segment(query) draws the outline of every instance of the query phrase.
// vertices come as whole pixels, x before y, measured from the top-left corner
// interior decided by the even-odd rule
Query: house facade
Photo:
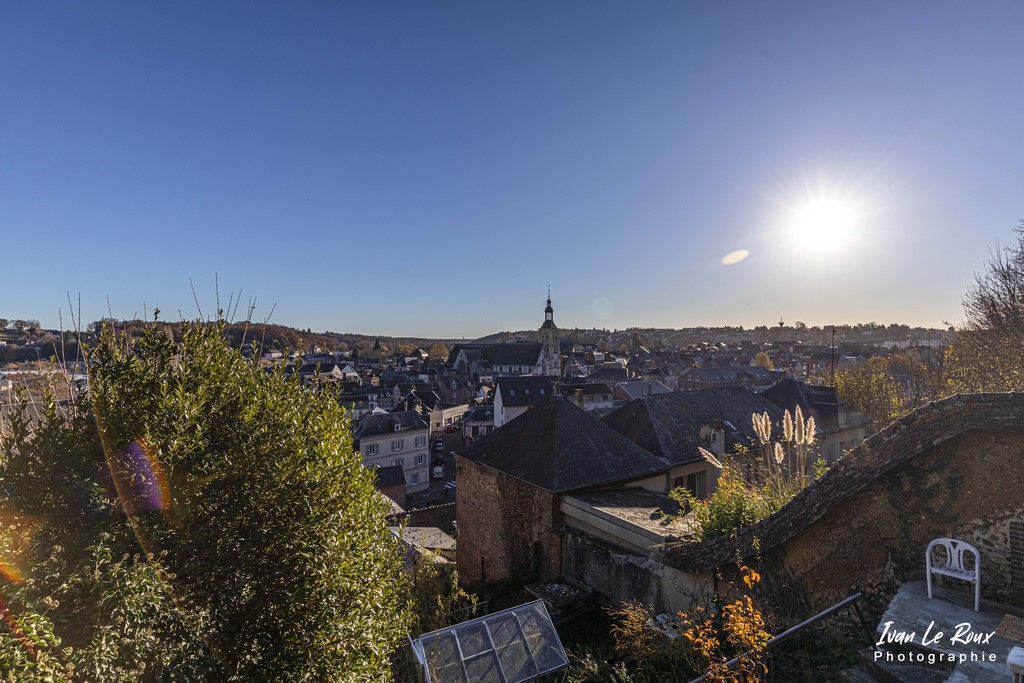
[[[427,423],[417,411],[405,411],[395,413],[369,414],[362,418],[354,432],[354,447],[361,455],[365,466],[370,467],[402,466],[406,479],[406,489],[408,493],[415,493],[427,489],[430,483],[429,474],[430,461],[429,446],[429,428]]]
[[[493,406],[494,410],[493,420],[495,429],[499,428],[514,419],[522,415],[530,409],[548,400],[554,394],[556,378],[541,376],[523,376],[521,377],[499,377],[496,384]]]

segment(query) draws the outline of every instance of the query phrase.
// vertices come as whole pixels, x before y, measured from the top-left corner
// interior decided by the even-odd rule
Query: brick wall
[[[456,515],[459,531],[457,565],[462,582],[471,585],[508,579],[547,578],[559,574],[561,565],[561,539],[555,528],[558,517],[556,495],[474,462],[457,458],[458,478]]]
[[[921,408],[864,443],[776,514],[738,533],[736,538],[676,547],[666,553],[666,563],[691,572],[732,565],[736,557],[762,556],[762,595],[780,616],[800,617],[828,606],[858,590],[873,595],[881,602],[902,581],[924,578],[924,550],[931,538],[964,534],[976,542],[982,553],[983,595],[1005,599],[1013,582],[1010,531],[1024,502],[1024,394],[989,394],[953,397]]]

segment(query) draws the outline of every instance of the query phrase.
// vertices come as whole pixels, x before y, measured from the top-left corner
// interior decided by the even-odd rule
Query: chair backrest
[[[946,558],[943,566],[947,568],[965,571],[976,571],[980,558],[979,553],[975,547],[970,544],[958,539],[944,538],[937,538],[930,542],[926,552],[926,556],[932,564],[936,564],[933,552],[934,548],[940,546],[945,549]],[[969,568],[964,565],[964,553],[970,553],[973,557],[974,565]]]

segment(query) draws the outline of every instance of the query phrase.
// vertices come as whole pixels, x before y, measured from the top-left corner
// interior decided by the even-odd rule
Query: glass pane
[[[463,658],[468,658],[472,656],[491,649],[483,624],[479,622],[470,622],[459,626],[455,629],[462,651]]]
[[[433,636],[429,636],[422,641],[426,669],[430,676],[430,680],[440,683],[463,683],[461,660],[456,645],[455,637],[449,630]]]
[[[466,672],[470,683],[501,683],[502,680],[498,665],[497,659],[493,651],[465,660]]]
[[[530,657],[518,626],[517,621],[513,615],[503,615],[487,621],[498,655],[501,666],[507,680],[511,683],[518,683],[535,677],[538,673]]]
[[[535,604],[520,612],[520,618],[527,642],[528,647],[541,674],[558,668],[567,664],[566,658],[559,648],[552,646],[559,642],[556,634],[545,616]]]

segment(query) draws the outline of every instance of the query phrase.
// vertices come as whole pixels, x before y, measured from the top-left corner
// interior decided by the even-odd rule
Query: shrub
[[[27,577],[0,576],[0,593],[15,596],[10,619],[41,634],[28,664],[40,677],[69,675],[90,680],[382,680],[388,678],[388,660],[405,626],[398,546],[386,527],[387,504],[374,490],[372,476],[352,449],[347,416],[328,391],[308,391],[279,372],[268,375],[223,341],[224,324],[183,324],[179,343],[154,328],[132,340],[107,331],[89,355],[89,396],[79,395],[65,415],[51,399],[38,423],[30,427],[25,403],[0,425],[0,476],[11,506],[45,521],[29,544]],[[0,678],[27,664],[0,657]]]

